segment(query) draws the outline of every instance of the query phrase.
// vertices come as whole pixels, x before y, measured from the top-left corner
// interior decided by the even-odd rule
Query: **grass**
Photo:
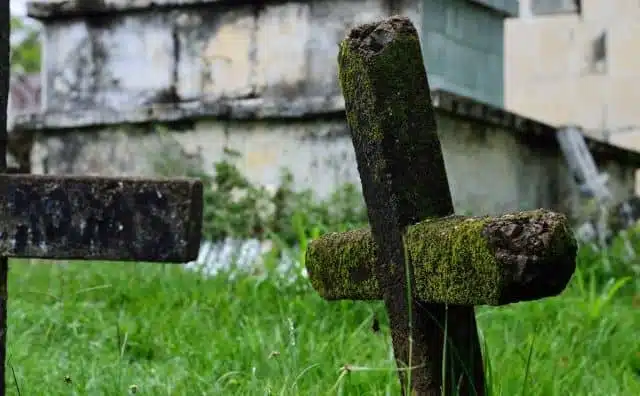
[[[381,303],[323,301],[303,281],[287,285],[275,276],[225,275],[210,277],[176,266],[141,263],[60,263],[54,264],[12,261],[9,280],[9,323],[7,381],[9,395],[185,395],[398,395],[399,388],[392,358],[386,317]],[[593,256],[581,254],[578,271],[564,295],[536,302],[477,309],[492,395],[630,395],[640,395],[640,303],[633,278],[608,279],[593,271]],[[371,329],[375,317],[381,320],[380,331]]]

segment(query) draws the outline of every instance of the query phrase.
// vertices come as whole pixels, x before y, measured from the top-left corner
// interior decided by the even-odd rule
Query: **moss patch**
[[[501,268],[498,261],[488,245],[482,231],[491,218],[468,218],[453,216],[440,220],[422,222],[408,229],[405,238],[410,263],[420,263],[414,268],[415,286],[417,295],[427,297],[429,302],[435,302],[464,305],[497,304],[502,286]]]
[[[415,284],[414,294],[422,301],[463,305],[498,305],[555,295],[564,289],[575,267],[575,241],[565,216],[544,210],[536,210],[495,217],[474,217],[452,216],[441,219],[424,221],[408,227],[404,237],[408,258],[413,267]],[[378,258],[376,248],[369,229],[361,229],[344,233],[330,233],[312,242],[307,250],[306,263],[313,287],[326,299],[374,300],[382,298],[382,292],[374,275],[374,269]],[[486,230],[497,224],[507,230],[512,225],[526,224],[529,228],[543,232],[522,241],[527,250],[522,252],[518,244],[510,245],[508,231],[496,239],[495,235],[488,235]],[[516,291],[525,289],[521,294]]]
[[[401,215],[407,213],[413,223],[426,218],[454,213],[440,143],[438,138],[436,121],[418,35],[411,24],[397,23],[391,31],[374,24],[363,26],[341,42],[338,56],[340,85],[345,99],[347,119],[358,159],[358,165],[365,191],[368,180],[377,184],[390,184],[391,191],[395,191],[396,206]]]
[[[313,287],[322,297],[328,300],[350,299],[357,300],[376,300],[382,298],[382,292],[374,275],[374,268],[377,258],[377,251],[371,235],[370,229],[366,228],[342,233],[329,233],[314,241],[308,246],[305,261]]]

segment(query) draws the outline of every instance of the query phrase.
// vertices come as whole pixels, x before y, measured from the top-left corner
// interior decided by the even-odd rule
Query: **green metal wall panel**
[[[432,87],[446,89],[497,106],[503,107],[503,25],[505,14],[469,0],[423,0],[423,52]]]
[[[505,13],[509,16],[517,16],[518,12],[518,0],[469,0],[469,1],[477,3],[488,6]]]

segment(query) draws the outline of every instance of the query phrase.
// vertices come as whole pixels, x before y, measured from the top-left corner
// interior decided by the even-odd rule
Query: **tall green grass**
[[[251,183],[228,158],[215,164],[215,177],[195,172],[205,183],[204,235],[214,241],[228,236],[270,238],[278,247],[267,256],[262,271],[234,269],[213,277],[177,266],[142,263],[55,263],[12,261],[9,279],[8,394],[13,395],[379,395],[396,395],[400,392],[383,303],[347,302],[325,302],[311,289],[300,266],[283,275],[277,271],[277,259],[284,249],[304,263],[304,252],[310,240],[327,231],[342,231],[367,223],[363,199],[356,186],[344,186],[325,201],[316,201],[311,191],[296,192],[291,176],[285,172],[275,194]],[[496,308],[480,307],[477,312],[490,396],[640,395],[640,260],[629,256],[620,237],[605,252],[584,247],[579,251],[578,269],[567,290],[560,297]],[[640,253],[640,237],[632,231],[628,236]],[[165,170],[185,169],[170,163]]]
[[[281,395],[398,395],[399,390],[383,303],[322,301],[302,276],[291,282],[271,270],[268,274],[225,273],[212,277],[176,266],[141,263],[52,263],[12,261],[9,280],[8,394],[19,395]],[[480,307],[477,312],[485,358],[490,395],[608,395],[640,395],[640,302],[637,277],[606,269],[602,260],[615,258],[616,252],[598,252],[583,248],[579,255],[578,269],[565,293],[558,297],[495,308]],[[303,250],[313,233],[303,232],[298,224],[298,237]],[[381,323],[379,332],[371,328],[375,318]]]

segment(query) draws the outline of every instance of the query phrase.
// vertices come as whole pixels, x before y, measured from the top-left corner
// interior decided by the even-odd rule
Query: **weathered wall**
[[[640,3],[634,0],[582,0],[582,15],[572,14],[547,16],[530,19],[508,19],[505,25],[505,107],[510,110],[555,125],[576,124],[581,126],[586,135],[632,150],[640,150],[640,113],[636,110],[640,99],[640,58],[637,51],[640,45],[640,26],[637,22],[640,15]],[[595,41],[600,37],[603,41],[603,58],[597,62]],[[636,183],[635,194],[640,194],[640,176]]]
[[[109,175],[152,175],[159,165],[176,174],[184,173],[186,166],[202,166],[205,171],[212,171],[211,163],[225,158],[225,148],[243,153],[235,162],[252,181],[267,185],[277,185],[282,167],[292,171],[299,188],[311,188],[324,197],[343,182],[359,183],[353,149],[345,122],[340,116],[333,119],[302,121],[238,121],[200,120],[190,126],[163,130],[149,126],[137,126],[105,128],[99,132],[74,131],[48,135],[37,143],[33,157],[34,173],[67,173]],[[493,213],[524,208],[550,207],[565,211],[578,202],[564,161],[558,149],[551,144],[533,145],[520,139],[513,129],[465,118],[440,110],[438,114],[439,130],[456,211],[476,214]],[[621,199],[629,195],[633,186],[634,168],[603,160],[601,164],[609,174],[614,195]]]
[[[187,1],[193,6],[157,11],[130,12],[132,8],[140,8],[149,2],[139,0],[131,2],[113,1],[119,13],[103,13],[90,17],[68,19],[64,13],[31,12],[35,16],[51,18],[45,20],[45,83],[44,106],[51,111],[104,108],[108,112],[164,101],[215,100],[219,98],[278,98],[281,102],[301,97],[325,98],[339,95],[335,59],[338,44],[349,27],[394,13],[408,15],[420,30],[427,66],[432,76],[432,85],[494,105],[503,104],[502,64],[503,50],[503,20],[514,8],[515,1],[482,0],[338,0],[242,3],[232,6],[229,1],[199,0]]]
[[[51,112],[85,109],[104,109],[105,113],[136,108],[150,103],[200,100],[213,101],[223,98],[262,98],[280,102],[287,102],[300,97],[330,98],[338,95],[335,54],[339,43],[349,26],[377,19],[388,14],[386,2],[381,0],[324,0],[266,4],[224,5],[225,2],[203,1],[201,7],[177,8],[160,12],[109,14],[80,19],[50,21],[45,26],[45,71],[46,79],[44,105]]]

